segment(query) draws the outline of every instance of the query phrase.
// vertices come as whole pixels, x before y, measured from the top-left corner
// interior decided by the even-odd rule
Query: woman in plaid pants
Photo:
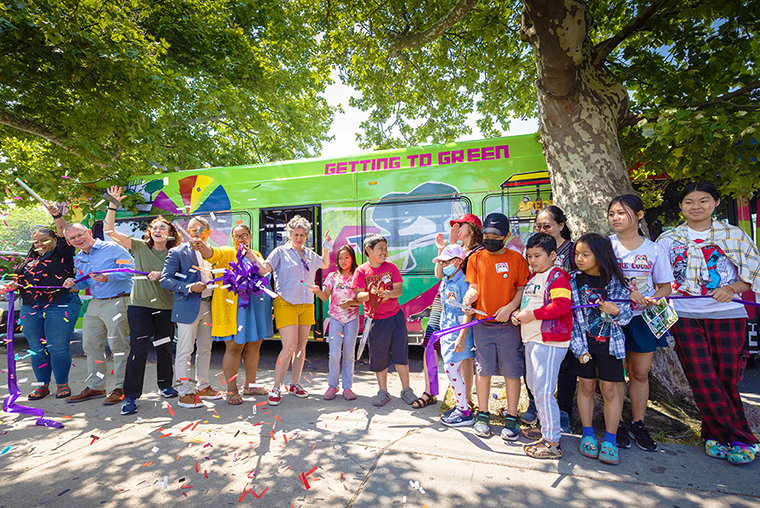
[[[663,234],[656,242],[669,254],[675,278],[673,288],[676,295],[705,297],[673,300],[679,319],[672,329],[676,342],[676,350],[692,389],[702,417],[702,435],[707,456],[726,459],[733,464],[745,464],[754,461],[758,441],[750,429],[746,419],[738,389],[742,369],[742,350],[746,334],[746,311],[743,305],[732,300],[749,289],[760,292],[760,258],[756,244],[740,229],[712,219],[713,212],[720,201],[720,193],[714,185],[702,182],[688,184],[680,196],[679,205],[686,222]]]

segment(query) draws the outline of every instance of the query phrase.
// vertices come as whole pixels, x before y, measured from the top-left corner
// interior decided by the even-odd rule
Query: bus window
[[[436,233],[443,233],[446,237],[450,228],[449,221],[470,212],[471,207],[468,198],[455,196],[445,198],[379,202],[365,205],[362,210],[362,229],[364,236],[376,233],[383,235],[388,241],[388,261],[397,265],[404,275],[432,275],[434,271],[432,260],[438,253],[435,243]],[[362,252],[362,259],[366,261],[366,257]]]
[[[511,231],[513,237],[524,245],[529,237],[533,235],[536,215],[542,210],[553,203],[550,187],[546,185],[521,185],[506,188],[504,192],[486,195],[483,200],[482,207],[484,217],[490,213],[501,212],[510,219]]]
[[[320,220],[320,206],[307,206],[259,209],[259,250],[265,259],[277,247],[285,244],[288,240],[285,226],[294,216],[299,215],[307,220],[312,224],[312,228],[307,237],[305,246],[321,254],[321,241],[315,249],[315,236],[321,239]]]

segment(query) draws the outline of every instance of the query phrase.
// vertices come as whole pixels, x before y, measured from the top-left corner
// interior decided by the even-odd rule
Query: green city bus
[[[254,165],[201,169],[153,175],[131,182],[126,192],[140,194],[145,202],[136,215],[128,211],[118,210],[116,229],[127,234],[142,234],[148,222],[160,214],[185,226],[191,216],[205,216],[213,228],[209,242],[215,246],[232,245],[231,230],[237,224],[246,224],[254,233],[253,245],[265,258],[274,248],[286,242],[285,225],[294,215],[302,215],[314,225],[306,244],[320,253],[322,235],[328,231],[335,240],[335,250],[347,243],[355,249],[359,263],[365,261],[361,247],[365,234],[380,233],[388,239],[389,260],[398,266],[404,278],[404,289],[401,303],[407,316],[410,344],[421,344],[427,316],[438,287],[432,260],[437,254],[435,239],[438,232],[448,236],[449,220],[470,212],[482,217],[491,212],[501,211],[511,218],[514,241],[519,245],[531,233],[535,214],[552,201],[545,158],[535,135],[518,136],[371,152],[336,158],[319,158]],[[327,315],[327,304],[316,305],[315,337],[320,340]],[[96,235],[102,238],[102,226],[97,221],[93,228]],[[336,269],[334,253],[329,271]]]

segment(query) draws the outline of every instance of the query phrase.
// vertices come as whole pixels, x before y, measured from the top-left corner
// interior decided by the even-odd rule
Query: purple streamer
[[[713,298],[713,295],[677,295],[673,296],[667,296],[661,298],[668,299],[684,299],[707,298]],[[760,308],[760,303],[747,301],[735,298],[731,301],[741,304]],[[586,304],[582,305],[572,306],[571,309],[577,309],[594,307],[598,306],[598,302],[593,304]],[[632,302],[632,300],[624,299],[610,299],[605,301],[607,301],[623,303],[628,302]]]
[[[229,262],[229,268],[224,271],[222,276],[213,280],[213,282],[217,282],[221,281],[223,286],[229,286],[231,291],[238,295],[240,306],[247,309],[251,295],[264,293],[275,299],[278,295],[267,287],[269,282],[268,276],[260,276],[258,266],[254,263],[247,263],[244,261],[245,255],[242,249],[237,252],[237,262]]]
[[[55,421],[44,418],[44,410],[14,403],[21,394],[17,381],[16,366],[15,356],[13,351],[14,335],[14,292],[8,292],[7,345],[8,382],[9,394],[4,400],[3,407],[5,412],[31,415],[38,417],[35,425],[56,428],[63,428],[63,424]]]
[[[495,317],[490,317],[479,320],[474,320],[468,323],[461,324],[447,329],[437,331],[432,334],[425,349],[424,356],[424,361],[427,368],[430,391],[430,396],[436,396],[439,394],[438,373],[438,366],[435,360],[434,345],[444,336],[473,326],[479,323],[495,319]]]

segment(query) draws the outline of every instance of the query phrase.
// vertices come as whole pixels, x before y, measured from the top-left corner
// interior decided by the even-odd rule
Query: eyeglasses
[[[536,223],[534,226],[535,231],[539,232],[542,231],[547,231],[551,229],[556,223],[548,223],[542,224]]]
[[[244,234],[240,234],[232,235],[234,240],[245,240],[251,237],[250,236],[250,235],[246,233],[242,233]]]
[[[86,231],[71,237],[67,238],[67,241],[72,242],[70,241],[78,240],[86,236],[89,233]]]

